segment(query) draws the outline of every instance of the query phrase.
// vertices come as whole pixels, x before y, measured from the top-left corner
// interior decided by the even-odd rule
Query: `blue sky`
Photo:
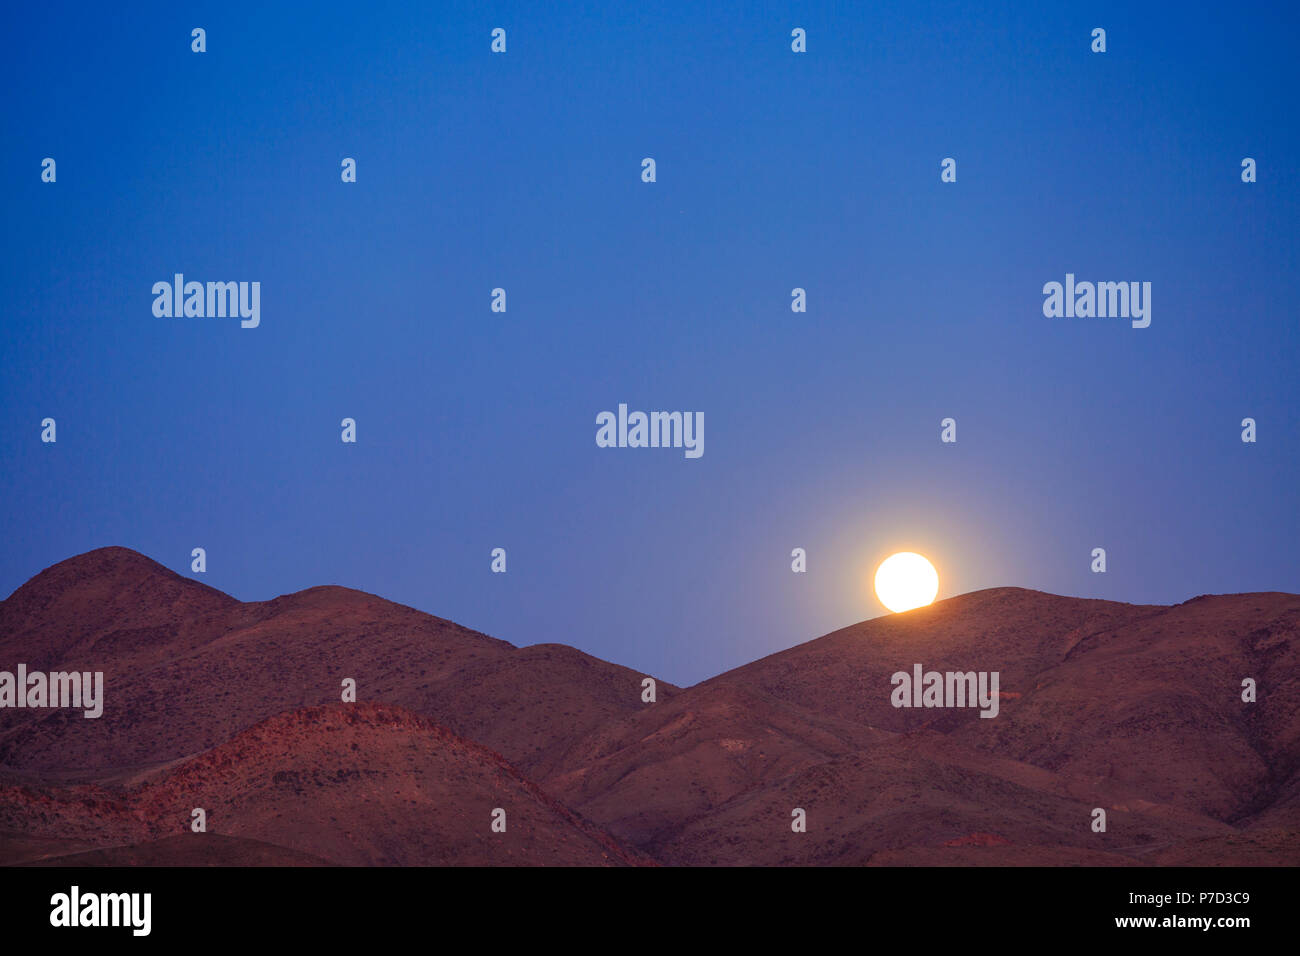
[[[0,323],[0,594],[66,556],[109,544],[130,546],[187,575],[192,547],[208,549],[207,583],[252,601],[327,582],[363,588],[520,644],[557,640],[683,684],[881,612],[867,585],[874,566],[895,549],[921,550],[937,564],[943,597],[1000,584],[1137,602],[1177,602],[1208,591],[1300,590],[1295,291],[1298,209],[1294,8],[1100,5],[897,3],[871,4],[362,5],[318,3],[308,14],[231,3],[96,11],[59,3],[11,11],[4,47],[4,311]],[[1042,317],[1042,286],[1070,272],[1085,280],[1152,282],[1152,324]],[[706,453],[595,447],[595,415],[618,406],[704,412]],[[260,280],[262,324],[153,316],[151,286],[179,271],[192,280]],[[790,573],[791,548],[808,549],[808,574]],[[958,443],[939,442],[939,421],[957,419]],[[507,574],[489,572],[492,548],[507,548]],[[343,417],[357,419],[358,444],[339,441]],[[808,312],[790,312],[791,288],[807,289]],[[358,182],[340,182],[342,157],[357,159]],[[940,183],[942,158],[957,159],[958,182]],[[790,52],[793,27],[807,29],[808,53]],[[489,311],[492,288],[507,289],[508,312]],[[57,419],[58,443],[40,443],[44,417]],[[43,157],[57,159],[57,183],[39,181]],[[488,51],[496,26],[507,29],[507,54]],[[1096,546],[1107,548],[1107,574],[1088,570]],[[1245,416],[1258,420],[1258,443],[1239,440]],[[189,51],[194,26],[207,29],[207,53]],[[1245,156],[1258,161],[1258,183],[1240,182]],[[1105,55],[1088,49],[1096,26],[1108,30]],[[656,158],[657,183],[640,181],[644,156]]]

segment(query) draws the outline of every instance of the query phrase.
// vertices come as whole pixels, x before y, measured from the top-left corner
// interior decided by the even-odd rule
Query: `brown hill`
[[[0,604],[0,665],[9,668],[21,661],[36,670],[49,670],[62,663],[96,658],[129,667],[136,658],[153,656],[163,648],[174,654],[209,641],[221,622],[240,603],[223,593],[176,574],[139,553],[120,547],[108,547],[85,553],[56,564],[32,578]]]
[[[1127,865],[1149,847],[1236,833],[1228,824],[1173,804],[1156,804],[1122,784],[1096,782],[973,750],[935,729],[901,733],[868,728],[720,682],[688,689],[661,707],[624,720],[572,749],[561,769],[542,780],[544,786],[574,808],[664,862],[680,864],[867,864],[915,850],[968,846],[970,834],[995,833],[1019,849],[1000,858],[1041,865],[1109,855]],[[1090,829],[1093,808],[1106,809],[1108,832],[1099,835]],[[805,810],[807,832],[792,831],[792,812]],[[929,862],[964,856],[940,853]]]
[[[208,809],[210,831],[250,843],[212,852],[255,859],[261,844],[334,863],[531,863],[639,862],[617,839],[675,864],[1067,865],[1296,864],[1300,856],[1300,596],[1277,593],[1206,596],[1170,607],[1067,598],[1016,588],[989,589],[854,625],[680,691],[660,681],[657,704],[640,703],[640,674],[557,644],[518,648],[407,607],[346,588],[321,587],[265,602],[241,603],[122,549],[102,549],[53,567],[0,603],[0,665],[104,670],[108,684],[104,718],[88,721],[66,711],[0,711],[0,860],[21,861],[96,851],[89,859],[176,860],[192,806]],[[999,671],[999,714],[983,720],[976,709],[894,708],[890,676],[920,663],[925,671]],[[509,841],[487,828],[489,810],[508,804]],[[337,704],[344,677],[356,678],[362,705]],[[1245,677],[1257,682],[1257,702],[1240,699]],[[1091,830],[1093,809],[1107,811],[1106,832]],[[807,832],[790,829],[795,809],[806,812]]]
[[[78,786],[44,791],[27,787],[0,787],[0,829],[10,834],[3,863],[69,860],[79,852],[88,861],[174,862],[180,845],[165,840],[181,836],[189,843],[219,835],[243,842],[205,848],[201,858],[221,862],[223,854],[259,863],[254,846],[269,845],[261,862],[277,864],[319,861],[347,865],[633,865],[651,862],[550,798],[497,754],[405,709],[375,704],[337,705],[297,710],[271,717],[202,755],[138,775],[117,788]],[[193,809],[204,809],[208,833],[189,833]],[[492,832],[491,823],[496,808],[505,810],[506,832]],[[87,857],[88,846],[101,848]]]
[[[719,687],[702,693],[690,690],[593,733],[574,745],[551,773],[541,779],[548,790],[619,835],[654,852],[687,822],[711,813],[739,795],[825,763],[838,755],[863,750],[892,735],[790,704],[745,689]]]
[[[541,783],[572,806],[666,861],[684,863],[905,863],[909,847],[918,850],[917,863],[969,858],[994,847],[943,847],[974,832],[996,832],[1018,848],[984,855],[983,860],[1067,862],[1109,854],[1118,862],[1151,862],[1236,853],[1244,829],[1271,828],[1244,850],[1253,861],[1300,862],[1300,840],[1279,815],[1296,801],[1297,619],[1300,596],[1261,594],[1201,598],[1171,608],[1065,598],[1012,588],[970,593],[923,609],[864,622],[721,675],[645,712],[627,716],[575,746]],[[890,676],[919,662],[927,670],[1000,671],[1002,697],[997,718],[981,719],[976,710],[894,708]],[[1241,678],[1254,676],[1261,691],[1258,704],[1241,702]],[[789,816],[795,807],[807,810],[808,832],[792,833]],[[1108,832],[1092,833],[1091,810],[1107,809]],[[838,728],[813,738],[813,729]]]
[[[1113,783],[1146,795],[1152,802],[1175,803],[1226,821],[1247,816],[1270,804],[1300,762],[1300,595],[1269,593],[1203,597],[1171,607],[1138,606],[1060,597],[1021,589],[1004,588],[966,594],[916,611],[871,620],[731,671],[706,684],[748,687],[835,716],[893,730],[937,729],[971,749],[1009,757],[1096,783]],[[981,719],[975,710],[893,708],[890,702],[890,675],[920,662],[927,670],[1000,671],[1003,699],[997,719]],[[1242,679],[1254,678],[1260,695],[1256,704],[1242,703]]]
[[[343,678],[356,680],[358,699],[403,705],[496,750],[525,770],[550,758],[576,736],[641,707],[641,674],[556,644],[519,648],[417,610],[343,587],[318,587],[264,602],[244,603],[172,572],[129,549],[105,548],[65,561],[34,577],[0,605],[0,670],[24,662],[32,669],[104,671],[106,688],[103,717],[90,721],[68,710],[0,710],[0,762],[12,768],[76,773],[88,779],[124,768],[152,765],[207,750],[261,719],[282,711],[340,701]],[[661,700],[676,692],[671,684],[659,682]]]

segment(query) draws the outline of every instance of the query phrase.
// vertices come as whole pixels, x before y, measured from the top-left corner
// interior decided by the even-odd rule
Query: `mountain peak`
[[[73,556],[38,573],[13,592],[5,603],[21,596],[37,593],[47,596],[96,580],[126,581],[135,584],[151,579],[186,583],[215,595],[219,594],[229,602],[234,599],[198,582],[185,578],[145,555],[130,548],[119,546],[106,546]]]
[[[178,626],[219,613],[239,603],[234,598],[206,585],[184,577],[132,549],[114,546],[96,549],[55,564],[31,578],[0,603],[0,659],[24,661],[32,665],[54,664],[78,644],[86,646],[105,636],[149,632],[160,638],[175,631]]]

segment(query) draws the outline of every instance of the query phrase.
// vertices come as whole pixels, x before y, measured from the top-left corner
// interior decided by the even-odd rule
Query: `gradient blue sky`
[[[0,328],[0,594],[67,556],[109,544],[130,546],[187,575],[191,547],[208,549],[207,583],[250,601],[328,582],[369,590],[520,644],[558,641],[684,684],[883,611],[868,588],[873,566],[894,549],[921,550],[939,566],[942,597],[1000,584],[1138,602],[1177,602],[1207,591],[1300,590],[1297,409],[1297,19],[1294,5],[995,4],[913,3],[370,4],[316,4],[300,14],[253,5],[28,5],[8,11],[3,44],[4,308]],[[262,327],[243,331],[235,320],[155,319],[150,286],[178,271],[192,279],[261,281]],[[1042,317],[1042,285],[1069,271],[1083,279],[1151,281],[1153,324]],[[618,406],[705,412],[705,454],[596,448],[595,415]],[[508,548],[508,574],[490,574],[489,551]],[[358,159],[358,184],[339,182],[341,157]],[[958,444],[939,443],[942,417],[958,419]],[[1094,546],[1108,548],[1109,573],[1089,573]],[[508,54],[488,52],[494,26],[508,29]],[[957,158],[958,183],[940,184],[939,161]],[[358,420],[359,444],[339,442],[343,417]],[[508,313],[489,312],[492,287],[508,289]],[[790,53],[792,27],[808,30],[808,54]],[[207,28],[208,53],[189,52],[193,26]],[[808,313],[789,311],[792,287],[808,289]],[[43,417],[57,418],[58,444],[39,442]],[[1258,160],[1259,182],[1240,183],[1242,157]],[[1244,416],[1258,419],[1258,444],[1239,441]],[[789,571],[794,546],[809,551],[808,574]],[[58,160],[58,183],[40,183],[42,157]],[[1089,52],[1094,26],[1108,29],[1108,53]],[[640,182],[642,157],[657,159],[658,183]]]

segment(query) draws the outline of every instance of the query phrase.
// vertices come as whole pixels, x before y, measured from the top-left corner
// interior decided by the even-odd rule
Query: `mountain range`
[[[241,602],[125,548],[109,547],[74,557],[36,575],[0,604],[0,670],[104,672],[104,715],[93,720],[72,709],[0,709],[0,863],[96,865],[1293,865],[1300,861],[1300,595],[1277,592],[1203,596],[1170,607],[1062,597],[1011,586],[977,591],[844,628],[683,689],[657,678],[655,701],[643,701],[643,674],[557,643],[519,647],[380,597],[342,587],[317,587],[263,602]],[[999,672],[998,716],[983,720],[975,708],[898,708],[891,703],[891,675],[920,663],[928,670]],[[190,830],[195,808],[202,808],[207,832]],[[347,679],[355,682],[357,703],[341,701]],[[1105,832],[1093,828],[1097,809],[1106,812]],[[1247,677],[1258,699],[1242,700]],[[802,810],[806,831],[791,827]]]

